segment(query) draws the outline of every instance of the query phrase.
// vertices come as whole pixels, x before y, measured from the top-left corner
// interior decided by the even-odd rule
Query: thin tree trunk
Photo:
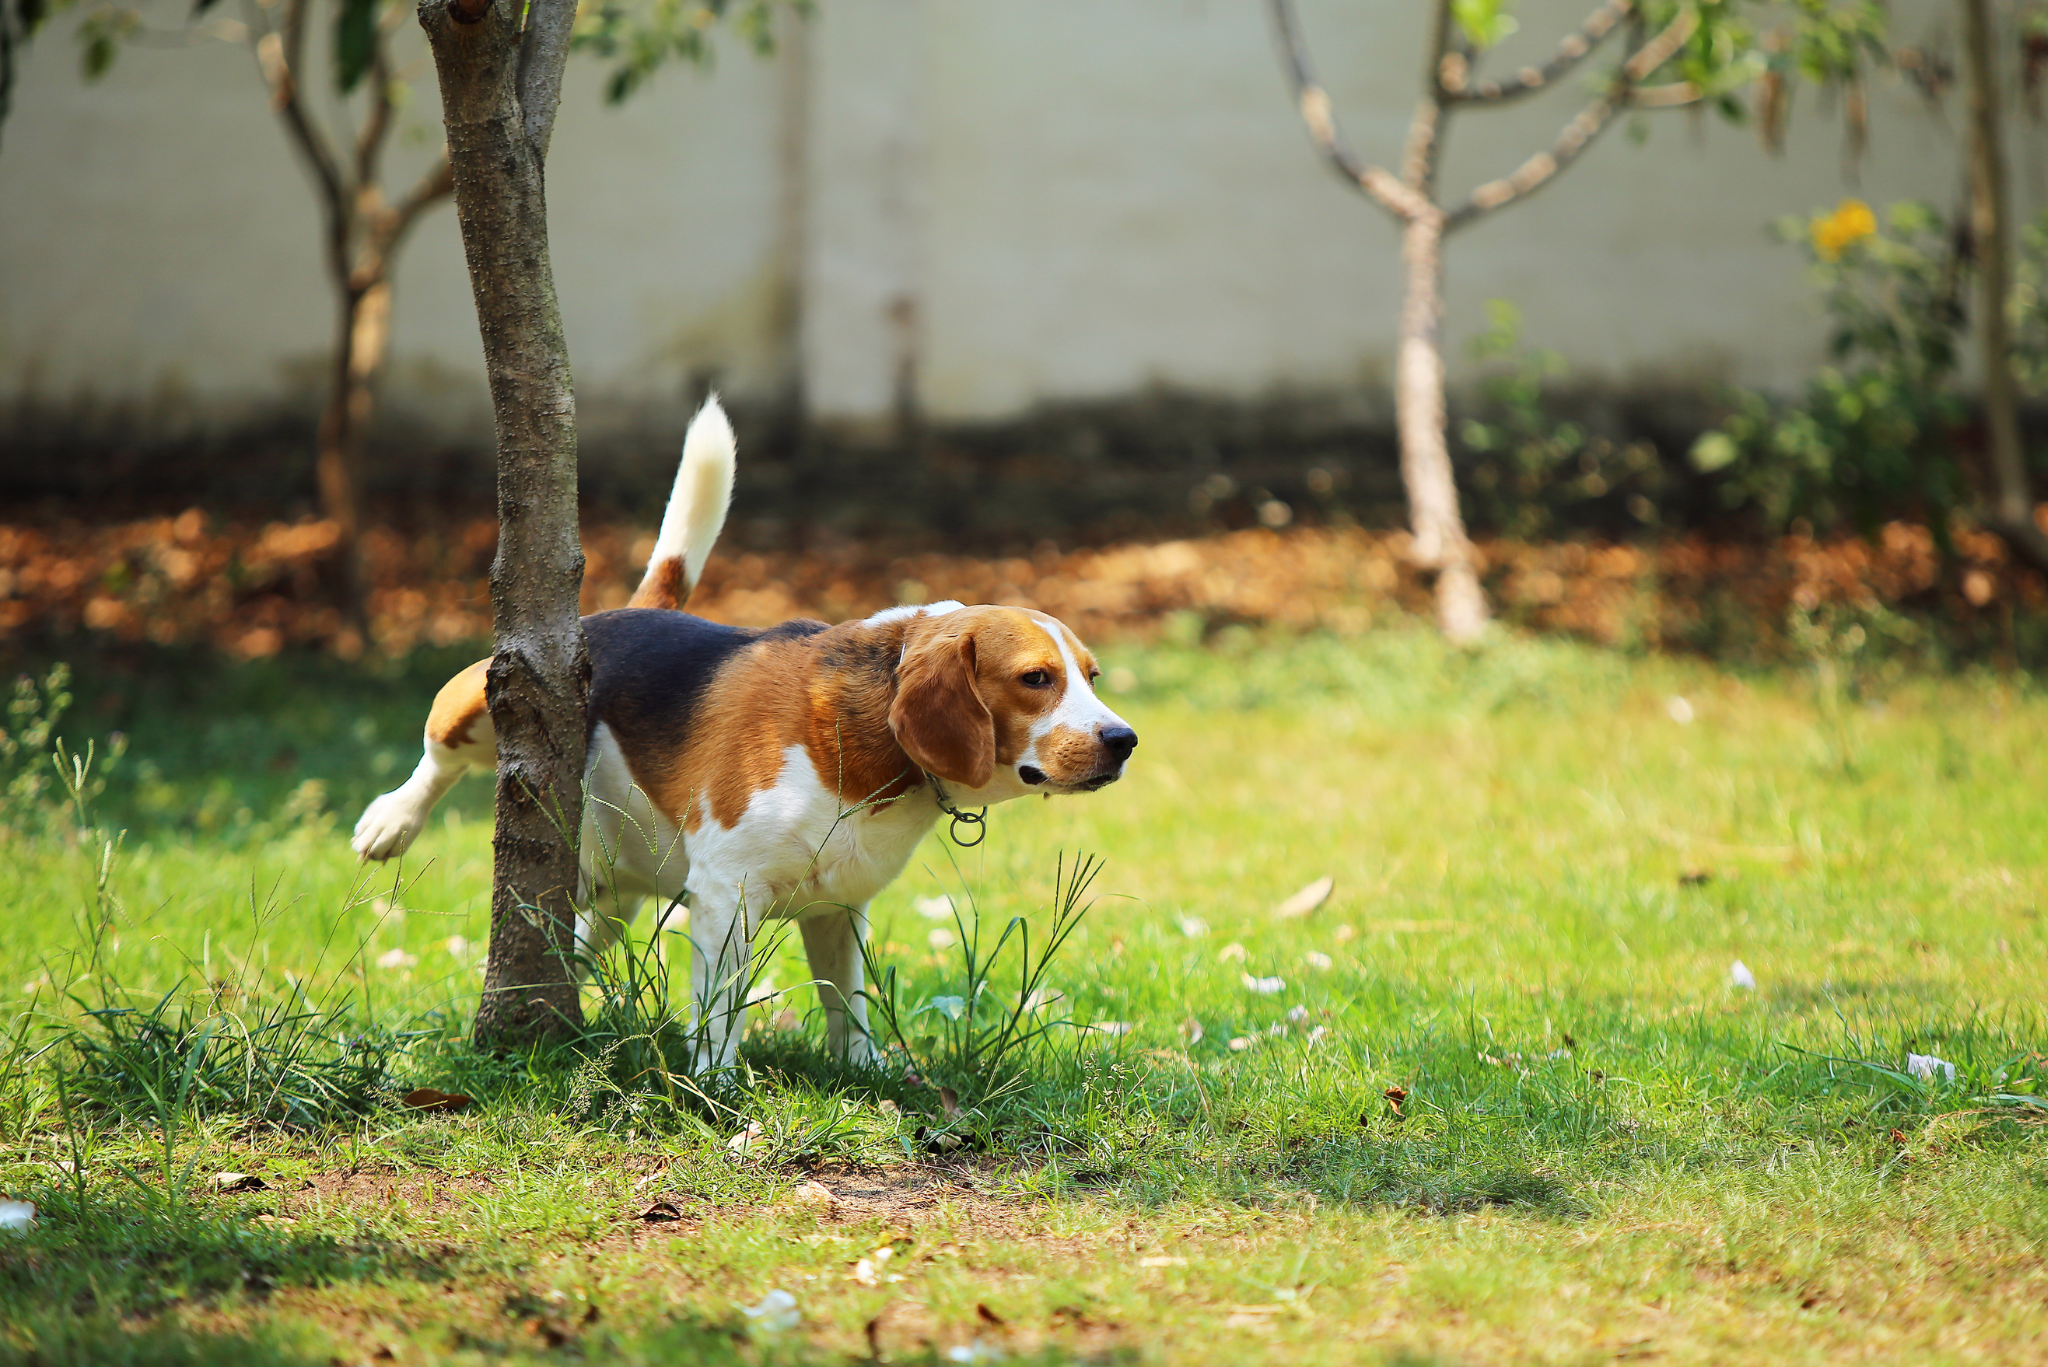
[[[491,576],[496,643],[486,694],[498,739],[497,817],[491,943],[475,1035],[480,1045],[498,1045],[563,1032],[582,1023],[572,950],[589,666],[577,605],[584,563],[577,523],[575,406],[566,345],[549,257],[543,171],[574,0],[536,0],[529,6],[524,47],[516,9],[482,0],[419,0],[418,14],[431,45],[440,80],[458,216],[479,319],[497,426],[499,541]]]
[[[360,436],[372,408],[366,369],[357,347],[366,297],[343,282],[338,285],[341,303],[333,368],[317,437],[316,478],[324,514],[339,527],[343,609],[351,624],[367,643],[366,586],[360,551],[361,520],[358,487]]]
[[[1435,211],[1409,217],[1403,230],[1404,291],[1395,387],[1402,474],[1410,510],[1416,562],[1437,571],[1436,596],[1439,625],[1447,640],[1464,645],[1484,633],[1489,613],[1477,573],[1474,553],[1463,524],[1447,442],[1443,363],[1441,349],[1443,214]]]
[[[1963,53],[1968,83],[1970,219],[1978,295],[1976,311],[1984,390],[1983,398],[1995,488],[1989,521],[2015,553],[2038,571],[2048,574],[2048,539],[2033,519],[2034,506],[2018,420],[2018,394],[2011,363],[2008,317],[2010,229],[2000,113],[1987,0],[1962,0]]]

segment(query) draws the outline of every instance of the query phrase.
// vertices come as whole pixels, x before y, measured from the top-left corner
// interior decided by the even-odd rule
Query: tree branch
[[[1445,227],[1455,229],[1534,192],[1580,156],[1621,110],[1638,104],[1636,84],[1662,67],[1692,35],[1698,24],[1697,12],[1688,7],[1653,39],[1632,53],[1617,71],[1608,93],[1592,101],[1558,133],[1549,149],[1535,154],[1508,176],[1480,185],[1465,203],[1449,213]],[[1685,81],[1654,88],[1661,103],[1682,104],[1698,98],[1698,91]],[[1684,98],[1664,99],[1665,92],[1684,91]]]
[[[577,8],[576,0],[530,0],[522,33],[517,72],[517,89],[526,139],[533,148],[538,161],[545,164],[560,99],[560,89]]]
[[[402,10],[394,7],[373,31],[368,79],[374,84],[369,115],[356,140],[355,155],[355,184],[359,191],[376,183],[383,146],[389,131],[394,111],[390,93],[391,77],[386,45],[388,37]]]
[[[1454,229],[1534,192],[1576,159],[1611,121],[1623,103],[1605,95],[1589,104],[1557,135],[1550,148],[1529,158],[1509,176],[1483,184],[1474,190],[1468,200],[1447,215],[1447,229]]]
[[[428,170],[395,208],[387,250],[394,249],[422,212],[452,194],[453,182],[451,165],[445,151],[438,162]]]
[[[1579,66],[1634,8],[1636,0],[1605,0],[1581,24],[1578,29],[1561,40],[1554,55],[1541,66],[1524,67],[1512,80],[1469,82],[1469,64],[1459,53],[1447,56],[1440,67],[1439,80],[1447,103],[1496,104],[1506,103],[1546,89]]]
[[[1271,0],[1271,7],[1288,76],[1296,98],[1298,111],[1312,140],[1341,177],[1365,193],[1398,220],[1406,221],[1437,213],[1436,207],[1427,197],[1387,171],[1362,161],[1345,145],[1326,91],[1316,81],[1291,0]]]
[[[306,112],[295,76],[302,56],[308,0],[288,0],[283,33],[271,29],[259,39],[255,47],[260,71],[270,90],[273,110],[279,115],[314,176],[329,213],[331,225],[338,224],[346,232],[347,196],[335,158],[322,134]]]

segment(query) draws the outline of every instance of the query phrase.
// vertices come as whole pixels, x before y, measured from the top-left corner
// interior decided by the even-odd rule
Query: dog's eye
[[[1025,686],[1036,689],[1049,686],[1052,681],[1052,676],[1048,671],[1035,669],[1021,675],[1020,680]]]

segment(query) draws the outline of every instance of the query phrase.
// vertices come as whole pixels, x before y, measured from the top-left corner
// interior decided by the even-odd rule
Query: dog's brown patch
[[[788,748],[802,745],[823,783],[849,805],[896,797],[918,784],[918,772],[889,729],[888,718],[903,630],[900,622],[877,626],[854,621],[805,637],[766,637],[734,655],[713,677],[695,708],[681,749],[668,755],[627,755],[635,776],[664,815],[687,831],[697,830],[705,814],[726,828],[740,821],[755,793],[772,786],[781,778]]]
[[[627,606],[633,608],[681,610],[687,600],[688,591],[684,581],[684,567],[681,557],[670,556],[650,565],[642,581],[629,600]]]
[[[487,657],[456,674],[437,694],[432,705],[426,727],[426,735],[439,744],[452,749],[470,744],[477,721],[488,716],[486,696],[486,675],[490,661]]]

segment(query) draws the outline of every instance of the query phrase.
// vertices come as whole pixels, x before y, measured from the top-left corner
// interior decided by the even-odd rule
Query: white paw
[[[380,796],[369,805],[354,828],[351,844],[355,852],[365,860],[386,860],[404,853],[414,841],[423,825],[426,814],[405,789],[401,788]]]

